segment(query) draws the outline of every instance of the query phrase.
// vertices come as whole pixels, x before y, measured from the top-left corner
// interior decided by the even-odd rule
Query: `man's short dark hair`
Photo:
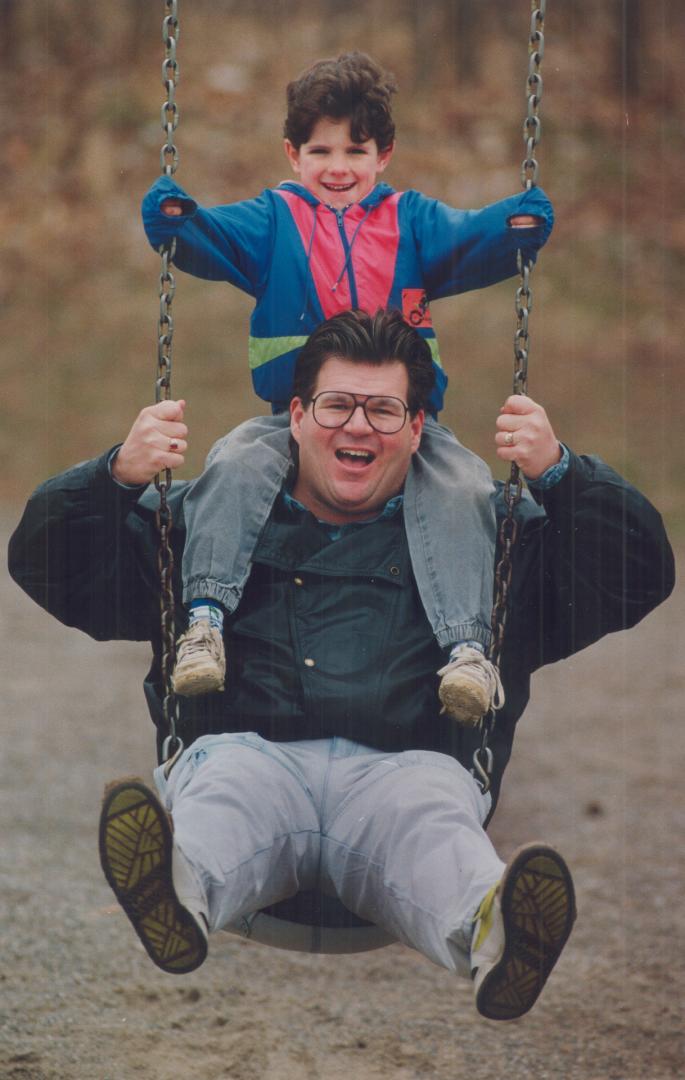
[[[391,109],[391,96],[397,89],[394,76],[384,70],[366,54],[359,52],[349,52],[337,57],[318,61],[287,86],[287,115],[284,126],[284,134],[297,150],[308,141],[316,123],[325,116],[334,120],[349,119],[352,140],[358,144],[374,138],[380,152],[389,149],[394,141],[395,129]]]
[[[408,408],[413,416],[421,409],[426,410],[435,379],[431,350],[419,332],[408,324],[398,310],[380,310],[373,316],[360,310],[351,310],[336,315],[322,323],[309,338],[299,355],[294,374],[293,395],[308,405],[314,393],[319,372],[325,362],[332,358],[377,364],[399,361],[406,367],[408,375]]]

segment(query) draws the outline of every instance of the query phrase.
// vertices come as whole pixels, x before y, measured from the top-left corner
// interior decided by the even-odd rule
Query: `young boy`
[[[491,284],[516,273],[516,250],[531,260],[550,234],[554,215],[545,194],[537,187],[476,211],[458,211],[415,191],[397,192],[377,180],[392,159],[395,131],[391,110],[394,79],[368,57],[356,52],[317,62],[288,86],[284,149],[297,178],[248,201],[207,210],[198,206],[170,177],[160,177],[143,200],[143,221],[152,247],[176,239],[175,265],[205,279],[226,280],[255,297],[248,357],[256,394],[271,404],[274,415],[245,422],[215,445],[185,507],[188,536],[183,565],[184,603],[189,606],[189,628],[179,641],[173,688],[183,696],[223,689],[225,666],[222,631],[224,614],[235,612],[246,580],[255,543],[290,465],[288,410],[297,353],[317,324],[341,310],[396,307],[427,340],[433,352],[436,382],[422,442],[404,488],[403,511],[415,578],[435,636],[446,653],[439,693],[447,712],[462,723],[477,723],[488,710],[502,704],[499,676],[485,655],[490,640],[494,547],[493,481],[487,466],[433,419],[442,407],[447,378],[441,366],[428,301]],[[176,465],[186,443],[170,442],[169,465]]]

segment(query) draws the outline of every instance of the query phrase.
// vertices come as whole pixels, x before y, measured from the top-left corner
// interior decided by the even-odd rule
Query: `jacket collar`
[[[394,189],[386,183],[380,183],[375,185],[369,194],[357,204],[350,204],[354,206],[358,206],[365,211],[373,209],[394,193]],[[290,192],[298,196],[309,205],[313,207],[326,205],[301,184],[295,181],[284,181],[278,185],[277,189]]]

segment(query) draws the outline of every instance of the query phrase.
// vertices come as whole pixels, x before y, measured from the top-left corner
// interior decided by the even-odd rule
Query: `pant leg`
[[[453,758],[430,751],[411,751],[399,754],[355,756],[339,761],[329,777],[327,803],[322,822],[322,865],[345,906],[449,970],[468,976],[472,920],[487,890],[502,877],[504,866],[482,826],[490,807],[490,796],[484,796],[470,774]]]
[[[320,829],[317,809],[306,779],[289,758],[279,752],[279,746],[250,733],[202,736],[186,751],[165,780],[162,766],[155,771],[155,779],[162,801],[173,817],[175,845],[181,850],[206,896],[210,932],[221,928],[239,930],[243,917],[313,886],[318,879],[320,855]]]
[[[492,609],[496,528],[494,504],[495,490],[490,470],[481,459],[461,445],[449,429],[427,418],[419,451],[414,455],[405,486],[404,515],[414,575],[430,624],[440,645],[445,647],[459,640],[474,639],[487,647],[490,641],[490,622]]]
[[[283,413],[274,416],[263,416],[245,422],[218,441],[210,451],[205,469],[193,484],[184,502],[187,536],[182,566],[184,604],[203,597],[215,599],[230,613],[238,606],[250,569],[254,548],[290,465],[289,438],[289,414]]]

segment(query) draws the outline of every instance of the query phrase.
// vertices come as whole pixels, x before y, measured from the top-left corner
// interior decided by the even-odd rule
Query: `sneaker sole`
[[[449,685],[439,687],[439,698],[447,714],[457,722],[467,726],[476,726],[481,722],[488,709],[487,697],[467,685]]]
[[[194,970],[202,964],[208,954],[205,936],[192,915],[178,900],[172,882],[172,833],[166,813],[156,798],[143,784],[136,781],[127,781],[112,786],[105,794],[100,820],[99,837],[100,860],[106,878],[149,955],[156,965],[168,973],[183,974]]]
[[[525,1014],[534,1004],[543,988],[569,937],[576,915],[574,886],[566,863],[556,851],[544,845],[527,845],[515,854],[506,870],[500,886],[500,904],[504,923],[505,943],[502,958],[484,978],[476,998],[476,1006],[481,1015],[491,1020],[513,1020]]]
[[[181,672],[178,676],[175,672],[172,678],[172,685],[175,693],[181,696],[189,697],[207,693],[223,691],[224,687],[224,680],[217,675],[215,666],[204,669],[200,668],[190,673]]]

